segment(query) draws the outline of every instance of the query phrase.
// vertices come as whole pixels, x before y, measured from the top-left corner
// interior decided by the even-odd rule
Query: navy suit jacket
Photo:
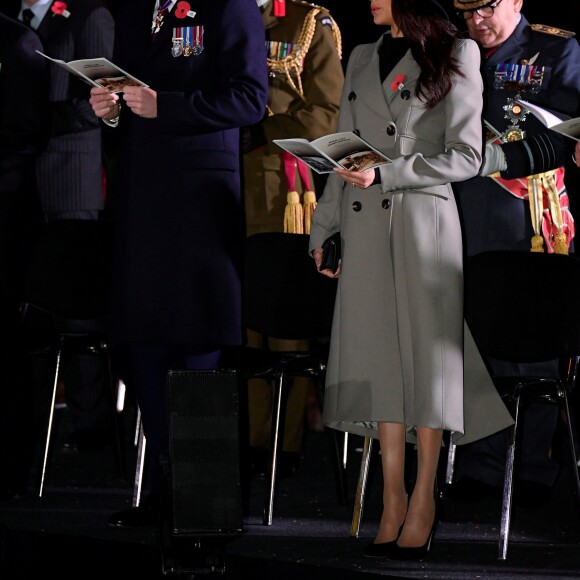
[[[264,117],[267,95],[265,34],[261,16],[255,0],[190,1],[190,15],[179,13],[176,8],[166,16],[156,39],[152,43],[151,26],[155,0],[128,0],[120,9],[118,17],[114,61],[122,68],[146,83],[157,92],[157,119],[139,118],[126,106],[122,106],[118,129],[122,137],[122,149],[119,161],[119,186],[113,322],[114,341],[125,343],[216,345],[240,343],[242,339],[240,270],[244,232],[240,185],[239,127],[254,124]],[[200,54],[174,56],[172,38],[189,34],[198,37]]]

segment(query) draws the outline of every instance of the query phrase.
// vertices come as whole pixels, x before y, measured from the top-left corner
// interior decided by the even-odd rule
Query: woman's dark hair
[[[448,18],[444,9],[434,0],[392,0],[391,8],[394,21],[410,44],[413,57],[420,67],[421,71],[416,88],[416,96],[421,97],[425,100],[427,108],[431,109],[441,101],[451,89],[454,75],[464,76],[459,69],[457,60],[452,54],[453,44],[458,35],[458,29]]]

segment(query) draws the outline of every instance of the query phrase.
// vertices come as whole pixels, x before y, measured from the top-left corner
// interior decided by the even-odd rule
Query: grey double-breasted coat
[[[378,52],[381,41],[356,47],[349,60],[341,104],[338,131],[354,130],[393,160],[380,168],[381,183],[363,190],[348,185],[337,175],[331,175],[313,217],[310,248],[320,248],[325,238],[337,231],[342,231],[342,263],[331,340],[324,409],[325,422],[333,428],[376,437],[376,421],[405,423],[412,441],[414,426],[441,428],[455,432],[457,442],[466,443],[510,426],[512,419],[498,395],[463,320],[462,238],[457,209],[449,182],[467,179],[477,174],[481,163],[482,82],[479,71],[480,53],[472,40],[458,40],[454,50],[464,76],[456,77],[453,88],[443,101],[430,110],[413,94],[420,71],[409,50],[381,85]]]

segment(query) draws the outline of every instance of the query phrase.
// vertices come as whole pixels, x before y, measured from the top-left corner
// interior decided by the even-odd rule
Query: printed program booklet
[[[147,87],[148,85],[139,80],[117,66],[105,58],[97,58],[76,60],[68,62],[52,58],[37,50],[39,54],[73,74],[92,86],[106,88],[111,92],[122,92],[125,86],[140,86]]]
[[[502,136],[500,132],[487,121],[484,120],[485,142],[487,144],[493,143],[498,144],[502,143],[501,138]]]
[[[573,139],[580,141],[580,117],[572,118],[564,121],[549,111],[539,106],[526,101],[518,99],[517,102],[519,103],[527,110],[535,116],[548,128]]]
[[[389,158],[353,132],[340,132],[321,137],[311,142],[303,138],[274,140],[274,143],[308,165],[311,169],[320,174],[331,173],[335,167],[356,171],[362,171],[392,162]]]

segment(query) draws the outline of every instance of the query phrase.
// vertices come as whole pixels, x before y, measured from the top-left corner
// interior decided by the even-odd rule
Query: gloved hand
[[[501,146],[496,144],[487,144],[484,153],[484,162],[479,172],[479,176],[487,176],[507,169],[507,162]]]

